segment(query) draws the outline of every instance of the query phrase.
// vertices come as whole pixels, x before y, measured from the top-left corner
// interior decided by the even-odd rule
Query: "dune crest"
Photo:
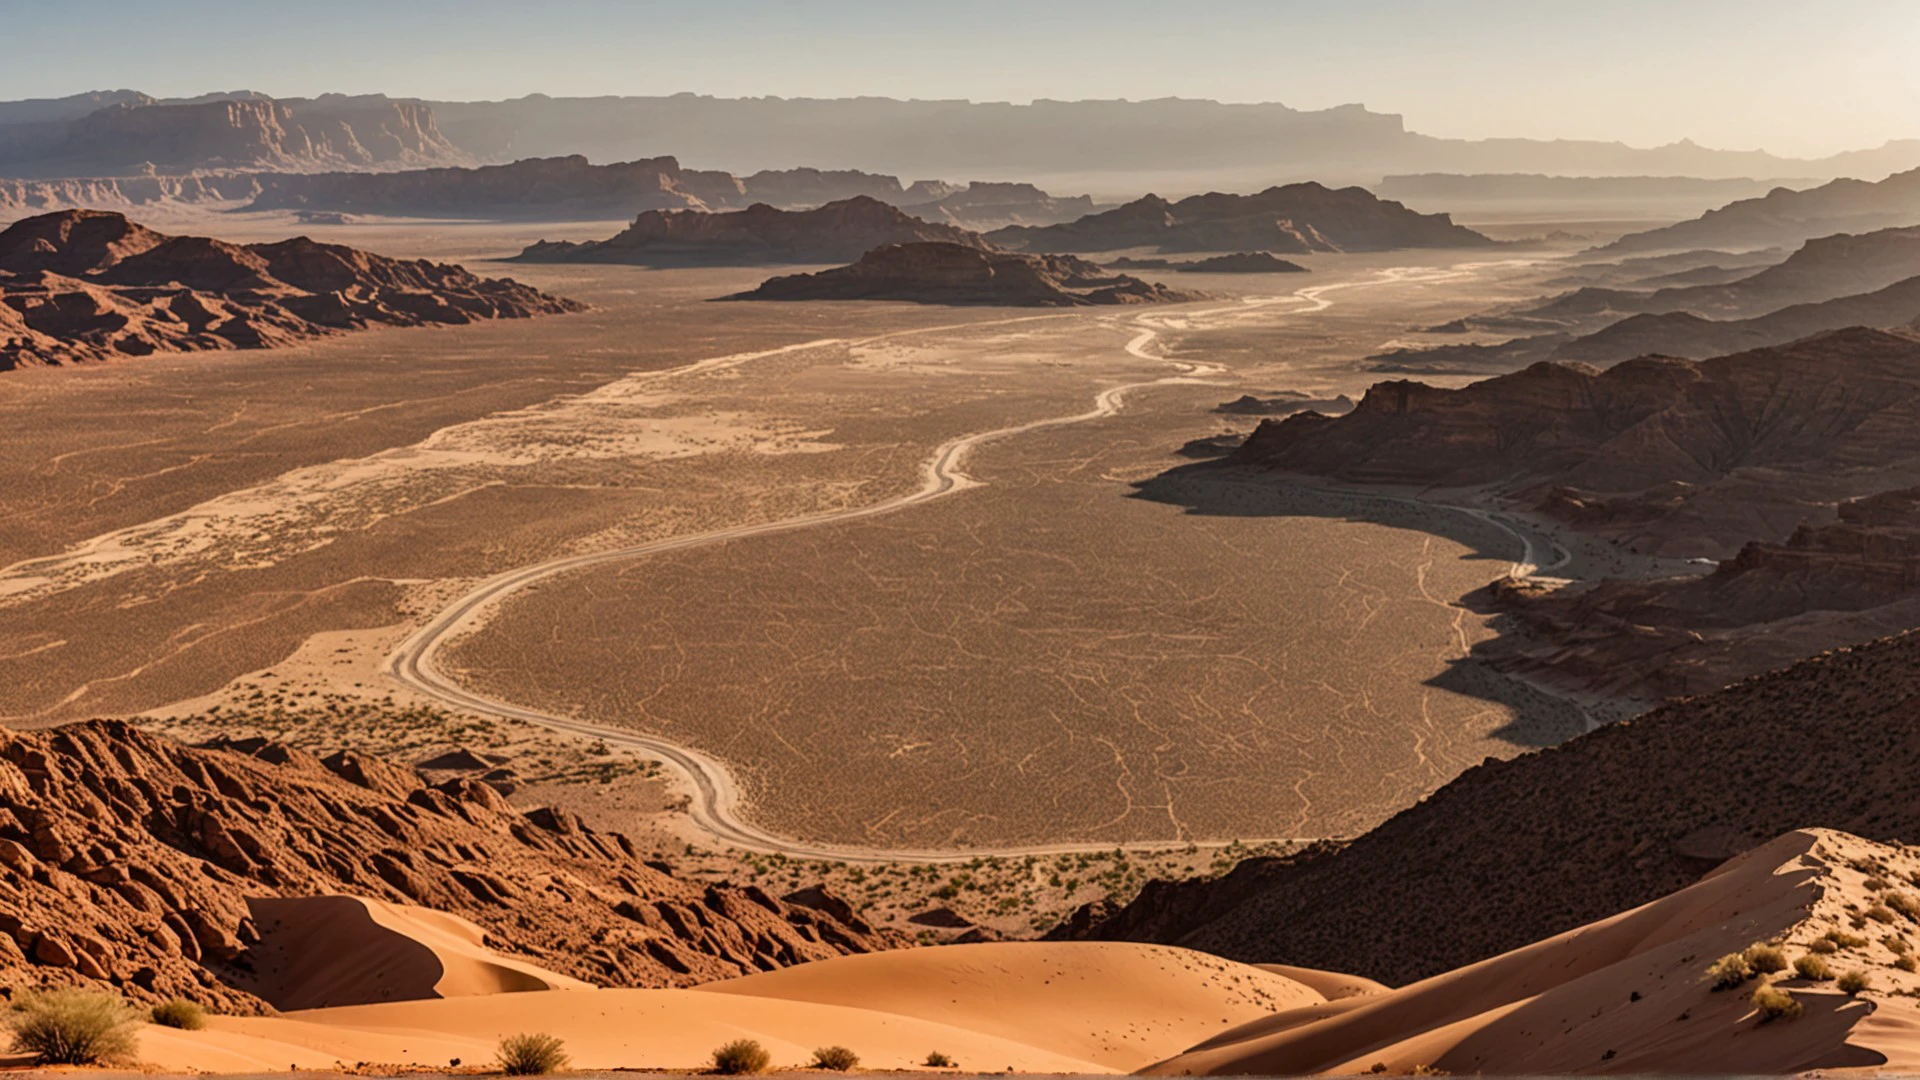
[[[459,916],[426,908],[346,895],[287,898],[251,898],[248,912],[262,935],[254,950],[260,978],[246,988],[278,1008],[294,1010],[390,1001],[563,989],[593,989],[591,984],[504,956],[487,945],[485,929]]]
[[[1734,859],[1696,884],[1652,903],[1485,961],[1288,1023],[1284,1014],[1221,1035],[1145,1071],[1157,1075],[1271,1075],[1436,1069],[1454,1073],[1553,1074],[1578,1072],[1700,1074],[1793,1072],[1819,1068],[1879,1066],[1906,1071],[1920,1065],[1919,1010],[1905,994],[1920,986],[1920,976],[1893,966],[1920,928],[1884,906],[1919,871],[1920,859],[1908,850],[1825,830],[1795,831]],[[1717,992],[1707,971],[1718,958],[1763,941],[1778,944],[1790,963],[1832,933],[1844,936],[1826,958],[1835,973],[1865,970],[1873,987],[1859,996],[1847,996],[1831,981],[1796,978],[1792,969]],[[1768,980],[1789,993],[1805,1010],[1798,1019],[1761,1024],[1750,995]]]

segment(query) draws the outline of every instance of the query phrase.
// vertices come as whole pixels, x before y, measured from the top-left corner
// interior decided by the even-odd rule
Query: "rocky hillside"
[[[0,172],[18,176],[113,176],[148,172],[183,173],[210,170],[396,169],[468,160],[438,131],[432,109],[423,103],[368,96],[328,95],[317,99],[280,101],[258,95],[244,95],[178,104],[164,104],[140,99],[124,100],[63,123],[41,123],[29,129],[1,128]]]
[[[165,352],[268,347],[375,325],[459,324],[494,318],[516,318],[581,310],[578,305],[506,279],[484,279],[452,265],[392,259],[301,237],[273,244],[236,245],[208,238],[168,236],[143,227],[114,212],[65,211],[18,221],[0,234],[0,368],[78,363]]]
[[[1417,805],[1346,845],[1325,845],[1289,858],[1249,860],[1217,880],[1152,885],[1118,911],[1083,910],[1055,935],[1187,945],[1234,959],[1343,970],[1399,984],[1459,967],[1645,904],[1692,882],[1721,862],[1796,826],[1820,825],[1887,842],[1920,836],[1920,804],[1908,796],[1920,752],[1920,636],[1909,635],[1820,656],[1702,697],[1682,700],[1552,748],[1472,768]]]
[[[995,229],[1013,226],[1043,226],[1076,220],[1094,212],[1095,207],[1091,196],[1055,197],[1031,184],[975,181],[963,188],[951,191],[920,190],[936,198],[915,202],[910,193],[896,202],[908,213],[927,221],[940,221],[976,230]]]
[[[1777,188],[1762,197],[1739,200],[1689,221],[1624,237],[1600,250],[1623,253],[1694,248],[1742,249],[1791,245],[1839,232],[1861,232],[1891,227],[1920,225],[1920,169],[1898,173],[1876,183],[1845,178],[1805,190]]]
[[[0,987],[105,983],[140,1001],[186,996],[226,1011],[257,1012],[263,1002],[233,985],[252,982],[263,930],[249,918],[248,899],[343,893],[451,912],[484,927],[489,945],[547,969],[604,986],[688,985],[888,945],[851,915],[835,916],[745,889],[681,881],[662,864],[642,862],[624,837],[594,832],[563,811],[513,811],[491,787],[462,779],[430,787],[414,772],[351,752],[323,759],[261,741],[194,750],[117,722],[99,721],[39,733],[0,732]]]
[[[1532,580],[1501,581],[1492,586],[1496,607],[1514,616],[1523,632],[1501,636],[1476,648],[1475,655],[1507,671],[1570,690],[1648,700],[1704,693],[1817,653],[1920,626],[1920,489],[1908,488],[1841,503],[1834,522],[1802,525],[1788,537],[1751,541],[1705,576],[1650,580],[1609,580],[1587,587],[1554,588]]]
[[[1523,506],[1534,507],[1647,554],[1728,558],[1750,539],[1785,536],[1803,521],[1829,518],[1837,502],[1920,482],[1920,339],[1903,333],[1851,328],[1772,348],[1700,361],[1641,358],[1602,371],[1579,364],[1540,364],[1452,391],[1408,380],[1377,384],[1348,415],[1332,418],[1310,412],[1262,423],[1232,461],[1359,483],[1493,487]]]
[[[1154,195],[1069,223],[1040,227],[1014,226],[988,234],[995,243],[1033,252],[1096,252],[1149,246],[1163,253],[1206,251],[1299,253],[1390,250],[1402,248],[1467,248],[1491,246],[1493,240],[1453,223],[1446,214],[1419,214],[1398,203],[1380,200],[1362,188],[1333,189],[1311,182],[1271,188],[1254,195],[1206,194],[1171,202]]]
[[[876,248],[851,265],[815,273],[774,277],[753,291],[728,298],[738,300],[892,300],[934,304],[1051,307],[1176,302],[1198,299],[1197,294],[1181,293],[1125,275],[1115,275],[1090,262],[1068,256],[1030,255],[994,251],[953,243],[909,243]]]
[[[402,216],[496,217],[630,214],[640,210],[725,208],[744,204],[746,187],[729,173],[683,169],[675,158],[665,157],[598,166],[577,155],[563,158],[523,160],[506,165],[368,173],[270,174],[257,177],[260,191],[249,206],[251,210],[304,209]]]
[[[517,259],[529,262],[622,263],[640,265],[740,265],[848,262],[884,245],[936,242],[978,249],[990,246],[977,234],[953,226],[924,222],[873,198],[859,196],[803,211],[785,211],[763,203],[735,212],[651,211],[640,214],[626,230],[606,240],[581,243],[542,241],[525,249]]]

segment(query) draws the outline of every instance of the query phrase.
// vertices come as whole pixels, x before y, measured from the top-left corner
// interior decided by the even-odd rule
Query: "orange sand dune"
[[[768,1047],[778,1065],[802,1066],[819,1046],[838,1044],[853,1048],[870,1068],[907,1068],[938,1049],[970,1071],[1105,1073],[1134,1069],[1175,1052],[1202,1036],[1294,1005],[1321,1001],[1320,995],[1281,976],[1184,950],[1122,943],[1020,943],[947,946],[841,958],[689,990],[561,990],[427,999],[307,1010],[272,1018],[215,1017],[201,1033],[145,1028],[140,1057],[157,1068],[217,1071],[328,1067],[366,1062],[429,1066],[490,1061],[500,1037],[532,1030],[560,1036],[580,1068],[696,1068],[705,1065],[713,1048],[738,1037],[756,1038]]]
[[[1117,1070],[1135,1070],[1165,1056],[1155,1048],[1188,1045],[1227,1026],[1280,1010],[1325,1001],[1321,994],[1288,978],[1197,952],[1160,946],[1023,942],[954,946],[853,956],[705,985],[699,992],[827,1003],[925,1019],[1036,1046]]]
[[[252,959],[259,978],[245,987],[282,1010],[328,1006],[554,989],[590,989],[589,984],[498,954],[484,944],[485,931],[463,918],[434,910],[350,896],[249,899],[249,912],[263,935]]]
[[[1823,830],[1792,833],[1736,859],[1697,884],[1639,909],[1389,993],[1359,997],[1261,1020],[1203,1043],[1146,1071],[1163,1075],[1361,1073],[1379,1065],[1398,1073],[1424,1066],[1457,1073],[1547,1074],[1576,1072],[1775,1073],[1850,1066],[1920,1067],[1920,1008],[1890,991],[1920,989],[1920,976],[1900,971],[1883,937],[1920,940],[1920,927],[1904,917],[1854,930],[1855,913],[1873,907],[1877,899],[1861,866],[1878,865],[1881,877],[1906,887],[1920,860],[1902,850]],[[1716,958],[1765,940],[1781,944],[1790,960],[1832,929],[1871,939],[1869,946],[1844,948],[1830,958],[1835,971],[1869,971],[1876,990],[1852,999],[1827,983],[1788,978],[1780,983],[1805,1007],[1802,1018],[1761,1025],[1749,998],[1758,981],[1724,992],[1712,992],[1705,970]]]

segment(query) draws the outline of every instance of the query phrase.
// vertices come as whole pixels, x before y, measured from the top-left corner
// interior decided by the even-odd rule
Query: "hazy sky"
[[[1814,155],[1920,135],[1920,0],[1026,0],[785,0],[255,0],[0,0],[0,99],[57,95],[123,86],[165,96],[244,88],[290,97],[332,90],[458,99],[694,91],[723,96],[887,96],[1010,100],[1180,96],[1318,107],[1350,102],[1405,115],[1411,129],[1437,135],[1606,138],[1646,145],[1690,137],[1708,145]]]

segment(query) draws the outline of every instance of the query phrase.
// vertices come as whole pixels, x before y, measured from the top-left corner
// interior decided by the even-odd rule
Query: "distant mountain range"
[[[672,154],[738,173],[807,164],[918,176],[960,175],[992,180],[1050,180],[1127,175],[1131,186],[1183,190],[1246,187],[1310,178],[1335,183],[1374,183],[1396,172],[1533,173],[1595,177],[1655,175],[1707,178],[1881,176],[1920,165],[1920,139],[1814,160],[1784,158],[1764,152],[1715,150],[1684,142],[1653,148],[1578,140],[1444,140],[1407,131],[1401,117],[1350,105],[1322,110],[1191,100],[984,103],[885,99],[730,99],[681,94],[668,97],[556,98],[540,95],[495,102],[441,102],[368,95],[279,100],[246,91],[164,100],[120,89],[51,99],[0,103],[0,174],[41,176],[116,175],[124,171],[271,167],[292,172],[346,167],[374,169],[582,154],[601,163]]]

